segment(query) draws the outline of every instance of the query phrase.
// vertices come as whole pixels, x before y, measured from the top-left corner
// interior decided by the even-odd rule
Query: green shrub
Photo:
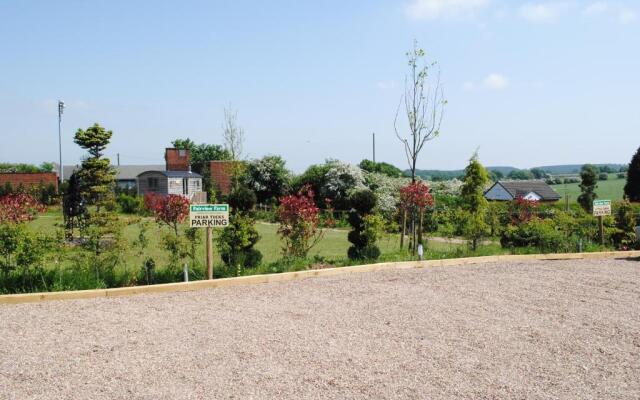
[[[223,261],[227,266],[236,268],[238,276],[242,273],[242,268],[254,268],[259,265],[262,259],[262,255],[258,250],[253,248],[260,238],[255,226],[255,221],[249,216],[241,213],[237,213],[230,216],[230,225],[224,228],[217,239],[217,246]]]
[[[355,260],[369,259],[374,260],[380,256],[380,250],[375,244],[381,231],[383,230],[384,224],[383,218],[373,213],[377,201],[376,197],[370,189],[355,191],[350,197],[350,204],[352,209],[348,216],[348,220],[352,228],[348,235],[348,241],[353,244],[348,250],[348,258]]]
[[[553,220],[549,219],[533,219],[527,222],[517,225],[511,225],[504,230],[501,237],[501,245],[506,248],[523,247],[534,247],[538,249],[542,252],[550,252],[571,251],[575,246],[557,227]]]
[[[117,202],[119,206],[121,211],[126,214],[135,214],[140,212],[144,209],[144,205],[143,198],[139,196],[133,196],[122,193],[117,197]]]

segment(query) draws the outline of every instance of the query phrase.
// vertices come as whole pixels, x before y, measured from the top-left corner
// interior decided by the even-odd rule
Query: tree
[[[406,228],[406,217],[407,213],[411,214],[413,223],[411,228],[412,234],[412,244],[411,248],[412,254],[415,254],[419,243],[422,243],[422,228],[425,208],[434,204],[434,200],[430,192],[429,186],[425,183],[421,181],[415,181],[410,183],[406,186],[400,189],[400,200],[403,210],[403,223],[401,241],[401,247],[402,249]],[[420,222],[416,227],[416,220]]]
[[[477,248],[477,244],[480,239],[489,233],[489,227],[486,222],[486,215],[488,207],[488,202],[484,196],[484,191],[489,181],[489,174],[479,161],[477,153],[475,153],[470,160],[468,165],[465,169],[465,174],[461,191],[461,195],[465,212],[465,226],[464,230],[465,234],[470,241],[474,252]]]
[[[79,128],[75,135],[74,142],[88,151],[89,157],[83,160],[81,167],[78,173],[84,198],[91,204],[96,204],[99,208],[102,203],[112,196],[115,183],[115,170],[111,167],[109,158],[103,157],[103,152],[109,143],[112,136],[112,131],[108,131],[97,123],[85,130]]]
[[[539,168],[532,168],[530,171],[534,178],[537,179],[544,179],[547,175],[547,173],[543,170]]]
[[[624,192],[627,199],[633,202],[640,202],[640,148],[638,148],[630,163],[628,167],[627,174],[627,180],[626,184],[624,188]]]
[[[88,216],[88,212],[86,207],[86,203],[82,196],[81,189],[80,179],[77,172],[74,172],[69,179],[67,188],[65,191],[63,198],[63,213],[65,225],[65,236],[67,240],[73,239],[75,227],[83,230],[87,221]]]
[[[310,249],[320,241],[324,235],[324,231],[319,229],[320,217],[320,211],[314,201],[314,194],[309,186],[305,186],[296,194],[284,196],[280,201],[280,205],[278,209],[278,218],[280,225],[278,232],[284,243],[283,252],[285,256],[302,258],[306,257]]]
[[[583,166],[580,174],[581,178],[581,183],[580,185],[581,193],[578,197],[577,201],[586,212],[592,213],[593,207],[593,202],[597,197],[595,190],[597,187],[597,181],[598,179],[596,166],[587,164]]]
[[[350,195],[351,210],[349,214],[348,221],[352,228],[348,235],[349,242],[353,244],[348,248],[348,258],[356,260],[367,259],[376,260],[380,255],[380,250],[375,244],[379,235],[383,223],[379,217],[375,218],[374,210],[376,206],[377,201],[373,192],[368,189],[356,191]]]
[[[164,196],[149,192],[146,194],[144,199],[146,208],[154,213],[156,221],[160,224],[164,224],[170,227],[174,231],[176,238],[179,234],[178,227],[180,223],[184,222],[189,213],[189,201],[186,197],[179,195],[170,195]]]
[[[245,186],[239,185],[233,189],[229,196],[228,200],[231,210],[229,225],[223,229],[217,239],[217,244],[222,260],[227,266],[235,268],[235,274],[240,275],[243,268],[253,268],[259,265],[262,259],[262,253],[253,247],[259,242],[260,236],[255,227],[255,220],[253,211],[256,204],[256,196],[254,192]]]
[[[424,60],[426,55],[424,50],[418,47],[417,41],[414,41],[413,49],[405,54],[408,60],[409,72],[405,79],[405,89],[396,113],[394,121],[394,127],[396,135],[403,145],[408,164],[411,172],[411,178],[415,183],[416,177],[416,167],[419,155],[426,142],[439,137],[444,108],[446,103],[440,83],[439,74],[431,81],[431,70],[436,67],[436,62],[429,63]],[[401,106],[403,102],[407,120],[409,132],[408,136],[401,135],[398,120]]]
[[[236,161],[242,159],[243,151],[244,133],[244,129],[238,125],[237,111],[234,110],[230,107],[224,109],[224,116],[223,133],[225,148],[229,153],[232,160]]]
[[[398,168],[393,165],[383,162],[374,162],[370,160],[366,159],[360,162],[359,167],[364,171],[374,173],[379,173],[395,178],[403,176],[403,172]]]
[[[289,188],[290,184],[290,173],[286,168],[286,164],[282,157],[274,155],[270,155],[252,161],[248,164],[245,177],[246,185],[254,191],[259,203],[268,203],[273,202],[284,195]]]

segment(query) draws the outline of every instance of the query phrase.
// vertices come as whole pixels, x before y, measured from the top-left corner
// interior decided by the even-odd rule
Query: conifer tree
[[[83,197],[91,204],[99,205],[112,197],[115,180],[115,170],[111,167],[109,159],[103,156],[103,152],[109,143],[112,136],[112,131],[108,131],[97,123],[85,130],[79,128],[75,135],[74,142],[88,151],[89,155],[82,163],[81,167],[78,173],[82,185],[81,189]]]
[[[581,193],[578,197],[577,201],[587,213],[592,213],[593,209],[593,202],[597,197],[595,190],[597,187],[598,176],[597,175],[598,172],[595,166],[587,164],[582,167],[581,174],[582,181],[580,185]]]
[[[627,176],[627,180],[626,184],[624,188],[625,197],[630,201],[635,202],[640,202],[640,148],[638,148],[629,165]]]
[[[484,196],[485,187],[490,180],[488,172],[479,161],[477,153],[474,153],[468,165],[465,169],[465,174],[461,191],[466,218],[464,230],[465,234],[472,244],[473,251],[477,249],[478,241],[489,232],[489,227],[485,220],[488,207],[488,202]]]

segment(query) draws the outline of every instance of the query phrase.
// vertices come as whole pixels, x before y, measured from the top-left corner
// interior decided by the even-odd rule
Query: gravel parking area
[[[375,272],[291,282],[204,290],[194,292],[0,306],[0,399],[392,399],[640,399],[640,262],[631,260],[596,260],[592,261],[545,261]]]

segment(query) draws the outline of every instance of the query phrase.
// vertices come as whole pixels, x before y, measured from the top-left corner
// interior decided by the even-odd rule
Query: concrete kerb
[[[416,261],[392,262],[293,272],[247,276],[188,282],[105,289],[4,295],[0,295],[0,304],[15,304],[59,300],[88,299],[93,298],[126,296],[151,293],[161,293],[190,291],[222,287],[291,281],[306,279],[314,277],[325,277],[346,274],[386,270],[480,264],[504,261],[551,260],[595,259],[616,258],[631,258],[640,257],[640,251],[630,251],[626,252],[608,252],[586,253],[510,255],[487,256],[451,259]]]

